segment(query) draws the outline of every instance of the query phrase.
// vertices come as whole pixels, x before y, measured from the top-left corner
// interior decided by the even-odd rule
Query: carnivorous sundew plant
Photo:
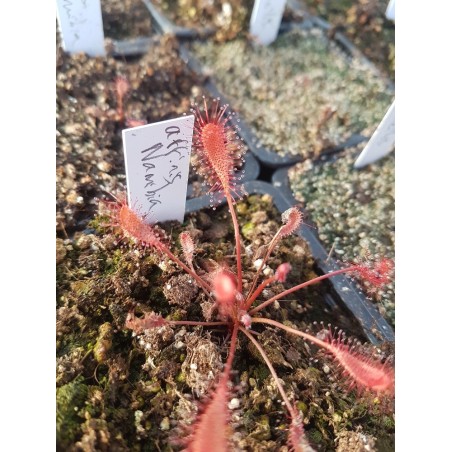
[[[312,278],[268,296],[269,289],[285,282],[293,267],[285,261],[272,270],[268,266],[269,259],[284,239],[292,235],[303,225],[302,212],[295,206],[282,213],[282,224],[268,244],[263,247],[251,278],[249,269],[243,269],[245,243],[241,236],[235,204],[243,194],[234,175],[237,159],[242,158],[240,141],[235,130],[228,123],[227,106],[220,106],[216,99],[209,108],[205,99],[200,107],[194,103],[192,111],[195,116],[193,151],[198,154],[199,171],[210,186],[212,195],[225,197],[234,229],[235,245],[234,263],[209,261],[209,265],[201,265],[196,256],[197,248],[196,239],[188,231],[179,234],[180,252],[170,245],[170,241],[157,225],[146,225],[141,215],[133,210],[122,200],[106,204],[111,217],[110,224],[124,236],[133,240],[179,268],[187,276],[186,283],[197,286],[204,294],[207,308],[202,309],[203,320],[165,318],[151,307],[138,317],[133,309],[128,312],[125,327],[138,336],[156,329],[203,327],[223,330],[229,341],[226,363],[209,390],[210,396],[204,401],[196,419],[184,434],[179,434],[179,445],[190,451],[199,452],[232,450],[236,445],[232,445],[233,427],[231,410],[236,405],[233,384],[234,374],[232,370],[237,349],[243,341],[249,340],[267,366],[288,416],[286,441],[291,451],[312,451],[304,430],[303,414],[293,391],[284,387],[267,352],[260,342],[260,336],[266,328],[276,328],[294,337],[306,341],[306,346],[323,351],[343,374],[341,378],[346,381],[348,390],[356,389],[358,394],[373,393],[375,397],[392,399],[394,392],[394,370],[389,364],[364,353],[357,342],[346,340],[344,332],[322,324],[316,332],[306,332],[270,318],[268,308],[285,302],[289,295],[337,275],[346,273],[361,277],[378,286],[385,285],[393,269],[393,261],[385,260],[347,265],[339,270]]]

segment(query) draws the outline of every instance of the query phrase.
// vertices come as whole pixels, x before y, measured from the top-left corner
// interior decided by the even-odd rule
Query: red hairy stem
[[[181,325],[192,326],[227,326],[230,324],[227,322],[220,322],[222,321],[214,322],[193,321],[167,321],[167,324],[171,326]]]
[[[296,286],[290,289],[288,289],[273,297],[254,308],[249,311],[250,316],[251,315],[256,313],[275,301],[301,289],[321,281],[332,277],[341,274],[349,272],[356,271],[356,266],[352,266],[331,272],[312,279]]]
[[[250,300],[250,299],[257,284],[258,278],[268,259],[276,244],[278,240],[276,240],[278,237],[281,227],[280,229],[273,238],[269,245],[267,252],[262,261],[253,279],[253,281],[246,300],[246,306],[249,308],[252,304],[256,297],[251,301]]]
[[[226,382],[229,380],[229,374],[230,374],[237,344],[237,337],[239,328],[241,328],[238,323],[234,323],[233,329],[231,337],[231,341],[229,349],[227,361],[223,372],[223,378],[225,378]]]
[[[178,258],[165,246],[161,247],[161,251],[165,253],[171,260],[182,268],[195,279],[198,284],[201,288],[201,289],[205,290],[207,294],[209,293],[210,289],[209,285],[204,281],[193,271]]]
[[[253,303],[266,287],[277,280],[277,279],[276,275],[272,276],[272,277],[265,279],[249,297],[246,302],[245,306],[245,310],[248,310]]]
[[[234,227],[235,240],[236,254],[237,276],[238,284],[237,289],[240,294],[242,291],[242,273],[241,254],[241,250],[240,231],[238,221],[231,196],[229,192],[226,192],[226,197],[231,215]]]
[[[290,272],[291,268],[290,264],[284,263],[279,266],[276,271],[275,275],[263,281],[255,291],[249,297],[245,305],[245,310],[248,310],[257,298],[268,285],[276,281],[285,282],[288,273]]]
[[[260,323],[272,325],[290,333],[301,337],[327,350],[341,366],[345,372],[358,386],[370,389],[378,393],[383,392],[392,393],[394,389],[394,374],[393,369],[360,354],[356,352],[351,352],[350,347],[343,342],[339,336],[339,339],[331,338],[329,342],[324,341],[314,336],[287,326],[271,319],[259,318],[252,318],[252,323]]]
[[[290,333],[295,334],[304,338],[304,339],[314,343],[320,347],[327,349],[329,352],[331,347],[330,344],[309,334],[290,327],[271,319],[262,318],[258,318],[252,317],[252,323],[260,323],[272,325],[282,329]]]
[[[276,372],[273,367],[268,357],[262,347],[256,339],[244,328],[240,326],[240,331],[242,331],[254,345],[257,349],[266,363],[268,367],[278,389],[285,403],[286,407],[289,412],[292,419],[294,419],[298,416],[291,404],[286,393],[285,392],[280,382]]]
[[[146,312],[143,318],[137,318],[133,311],[129,311],[126,318],[125,327],[133,330],[137,333],[143,332],[143,330],[155,328],[166,325],[173,326],[181,325],[192,326],[227,326],[230,324],[227,322],[220,322],[222,321],[215,322],[193,321],[173,321],[164,319],[161,315],[156,314],[153,312]]]
[[[290,446],[289,450],[292,452],[316,452],[310,445],[308,441],[304,432],[302,416],[300,415],[296,418],[292,419],[289,429],[289,435],[288,442]]]
[[[298,229],[302,222],[302,214],[298,208],[293,207],[283,212],[282,216],[283,226],[281,226],[275,235],[272,239],[268,247],[266,254],[262,260],[261,264],[258,269],[255,275],[250,289],[248,293],[246,304],[247,308],[248,308],[253,304],[247,299],[251,297],[256,286],[259,276],[267,261],[274,249],[278,242],[283,238],[290,235]]]

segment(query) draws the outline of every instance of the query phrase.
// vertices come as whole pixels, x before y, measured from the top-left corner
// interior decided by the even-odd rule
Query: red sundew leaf
[[[237,299],[237,279],[233,273],[225,269],[222,269],[213,276],[212,285],[213,292],[220,312],[223,316],[231,316]]]
[[[119,229],[124,236],[134,239],[137,242],[147,246],[154,247],[159,250],[166,246],[163,241],[163,231],[159,230],[156,226],[145,223],[143,217],[135,213],[127,204],[125,193],[120,193],[116,198],[116,202],[104,202],[104,203],[108,209],[108,213],[111,217],[111,221],[110,225]]]
[[[226,452],[230,449],[229,445],[230,429],[228,422],[230,416],[228,407],[229,393],[227,387],[226,380],[222,380],[216,389],[211,398],[205,405],[202,413],[201,413],[193,426],[193,432],[190,437],[188,446],[185,450],[188,452]]]
[[[115,89],[118,96],[118,97],[122,98],[126,95],[130,88],[130,85],[127,79],[123,76],[117,76],[115,80]]]
[[[194,252],[195,249],[193,240],[191,236],[188,232],[182,232],[179,236],[179,238],[182,248],[186,262],[190,265],[192,265]]]
[[[148,124],[147,123],[147,121],[142,119],[126,118],[126,126],[131,128],[140,126]]]
[[[210,193],[226,193],[239,198],[242,194],[242,190],[237,186],[238,177],[233,173],[243,159],[244,148],[239,140],[233,127],[228,124],[231,114],[226,113],[228,105],[219,106],[219,99],[214,99],[210,108],[207,107],[207,103],[204,98],[204,109],[202,113],[195,103],[191,111],[195,116],[195,122],[193,138],[193,151],[198,157],[196,164],[198,173],[202,176],[211,187]]]
[[[362,279],[368,282],[375,287],[381,287],[388,284],[391,280],[394,267],[394,261],[388,258],[384,258],[375,262],[366,262],[362,264],[357,264],[355,270]]]
[[[119,209],[119,224],[123,231],[129,236],[136,239],[139,242],[152,246],[158,247],[161,245],[160,238],[151,226],[145,223],[141,217],[137,215],[137,214],[125,204]]]
[[[394,369],[385,363],[382,363],[375,359],[360,352],[347,343],[341,331],[339,331],[336,338],[330,333],[326,342],[330,344],[327,350],[331,353],[336,361],[342,367],[344,374],[351,380],[351,386],[357,386],[360,390],[367,389],[379,394],[387,394],[392,396],[394,393],[395,376]]]
[[[284,263],[280,265],[279,265],[275,273],[276,280],[279,282],[285,282],[288,275],[292,268],[290,264],[288,263]]]
[[[303,218],[301,211],[296,207],[292,207],[282,213],[282,221],[284,225],[281,229],[280,234],[280,238],[286,237],[290,235],[296,231],[300,226],[302,222]]]
[[[159,327],[167,324],[167,322],[164,318],[157,314],[153,312],[149,312],[145,314],[143,318],[137,318],[132,310],[128,314],[126,318],[125,327],[133,330],[137,334],[139,334],[145,330]]]

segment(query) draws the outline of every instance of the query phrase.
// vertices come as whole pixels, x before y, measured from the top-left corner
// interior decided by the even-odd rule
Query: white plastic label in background
[[[176,220],[182,223],[184,217],[194,121],[194,115],[174,119],[123,130],[122,134],[125,158],[128,198],[129,205],[138,215],[144,215],[147,223],[152,223]]]
[[[387,19],[395,21],[395,0],[390,0],[386,10],[385,16],[386,14]]]
[[[57,0],[57,15],[63,47],[65,51],[71,53],[84,52],[91,56],[104,56],[105,54],[103,25],[100,0]]]
[[[250,33],[260,44],[267,45],[271,44],[277,37],[283,14],[286,0],[255,0],[250,22]]]
[[[389,153],[394,148],[395,140],[395,100],[387,111],[387,112],[366,146],[360,154],[354,164],[354,168],[361,168],[380,159]]]

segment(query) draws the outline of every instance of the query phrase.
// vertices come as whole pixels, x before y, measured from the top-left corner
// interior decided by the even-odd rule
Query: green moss
[[[236,205],[236,209],[238,216],[242,216],[246,214],[248,210],[247,205],[245,202],[240,202]]]
[[[250,239],[254,230],[255,226],[253,223],[249,222],[250,223],[246,223],[241,229],[241,232],[242,234],[245,238]]]
[[[270,422],[269,417],[266,415],[261,415],[257,420],[257,424],[256,429],[249,435],[252,437],[256,439],[261,441],[270,439],[271,435]]]
[[[308,411],[308,408],[306,404],[302,401],[297,401],[296,406],[297,409],[303,413],[303,415],[306,415]]]
[[[112,274],[116,272],[120,268],[123,257],[123,253],[121,249],[118,249],[114,251],[112,256],[111,256],[106,260],[106,264],[104,272],[105,275]]]
[[[394,419],[388,416],[384,415],[382,417],[382,424],[386,430],[387,429],[390,430],[395,428],[395,424]]]
[[[253,369],[251,373],[256,379],[256,380],[261,381],[265,380],[270,374],[270,373],[267,366],[265,365],[258,365]]]
[[[184,372],[180,372],[176,377],[176,381],[180,383],[185,383],[186,379],[186,376]]]
[[[307,433],[309,437],[310,441],[311,441],[316,444],[318,444],[322,443],[323,439],[323,435],[322,434],[319,430],[315,429],[309,429]]]
[[[71,382],[57,389],[56,400],[57,413],[56,421],[57,445],[64,448],[74,442],[80,433],[80,426],[83,420],[78,413],[84,407],[88,394],[88,387],[84,382],[83,377],[79,377]]]
[[[168,320],[175,321],[179,321],[184,319],[186,314],[180,310],[176,310],[176,311],[171,313],[167,318]]]
[[[105,235],[109,229],[105,226],[110,223],[111,219],[108,216],[104,215],[96,215],[88,224],[88,228],[94,229],[99,235]]]

